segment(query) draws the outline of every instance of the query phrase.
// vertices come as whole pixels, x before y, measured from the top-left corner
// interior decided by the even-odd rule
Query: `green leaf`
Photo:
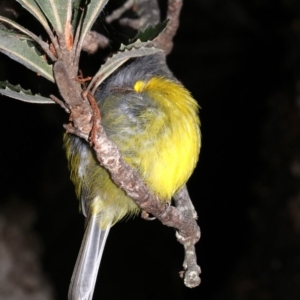
[[[15,29],[16,29],[21,32],[32,38],[34,40],[39,43],[41,42],[45,43],[33,33],[20,25],[17,23],[7,18],[0,16],[0,22],[3,23],[7,24]]]
[[[42,56],[38,55],[34,47],[30,47],[28,41],[32,43],[34,41],[24,35],[19,34],[8,29],[2,25],[0,27],[0,51],[14,60],[24,65],[24,66],[49,80],[49,81],[54,82],[53,74],[52,70],[52,66],[47,63],[46,59]]]
[[[108,0],[90,0],[88,4],[86,6],[86,10],[83,23],[82,25],[80,37],[78,44],[79,50],[81,50],[83,42],[86,36],[86,35],[90,30],[95,21],[106,4],[107,4]],[[88,2],[87,0],[86,3]]]
[[[35,0],[15,0],[18,2],[27,10],[40,22],[47,32],[51,32],[51,30],[47,21],[47,20],[44,15],[40,8],[37,4]]]
[[[80,7],[81,0],[73,0],[72,5],[72,27],[75,28],[76,28],[79,22],[82,11]]]
[[[31,38],[37,43],[38,43],[45,52],[50,58],[53,58],[53,54],[50,52],[49,45],[33,33],[20,25],[17,23],[7,18],[0,16],[0,23],[2,23],[6,24],[24,34]]]
[[[55,104],[55,103],[52,99],[44,97],[38,94],[33,95],[31,91],[23,89],[20,85],[15,86],[6,81],[4,82],[0,82],[0,94],[4,95],[8,97],[12,98],[25,102],[39,104]]]
[[[119,52],[108,59],[104,65],[102,65],[100,69],[93,78],[88,87],[87,90],[91,89],[92,93],[93,94],[94,94],[98,86],[108,77],[114,72],[122,65],[128,60],[131,58],[141,57],[143,56],[152,55],[159,52],[162,52],[162,50],[157,48],[151,47],[151,48],[143,46],[142,42],[141,44],[140,42],[140,48],[136,49],[137,48],[133,48],[129,50],[125,49],[125,51],[121,52]]]
[[[132,50],[134,48],[136,49],[144,47],[150,48],[153,47],[153,43],[148,41],[149,42],[143,42],[139,40],[136,41],[132,43],[127,45],[121,44],[119,51]]]
[[[56,32],[59,33],[64,33],[64,32],[68,22],[69,24],[71,20],[71,15],[72,1],[70,0],[35,0],[44,14],[52,25]]]
[[[138,40],[142,41],[140,42],[145,42],[153,40],[155,38],[166,28],[169,21],[170,20],[166,20],[162,22],[161,22],[154,26],[150,25],[143,31],[139,31],[133,39],[129,40],[129,44],[131,44]]]

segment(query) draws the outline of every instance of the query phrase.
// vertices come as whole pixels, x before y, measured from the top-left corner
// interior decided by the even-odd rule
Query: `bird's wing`
[[[74,269],[72,276],[68,294],[68,300],[91,300],[93,296],[96,281],[101,259],[106,241],[110,229],[109,225],[105,230],[101,230],[97,221],[97,217],[98,216],[94,215],[89,216],[84,236]]]

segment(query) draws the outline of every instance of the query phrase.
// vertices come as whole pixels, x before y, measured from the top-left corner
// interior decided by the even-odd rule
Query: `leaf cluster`
[[[48,36],[50,42],[46,42],[32,32],[10,19],[0,16],[0,52],[1,52],[49,81],[55,83],[55,79],[53,73],[53,67],[56,61],[64,61],[65,65],[72,66],[68,69],[72,78],[78,76],[80,57],[84,41],[95,21],[109,0],[17,0],[26,10],[40,22]],[[135,38],[129,42],[128,46],[122,45],[119,52],[114,55],[101,67],[92,80],[88,88],[94,92],[100,83],[130,58],[135,57],[153,54],[161,50],[150,46],[152,46],[148,41],[156,37],[166,26],[166,21],[154,26],[148,27],[145,31],[139,32]],[[19,100],[32,103],[43,104],[56,103],[49,97],[45,97],[38,95],[33,95],[30,90],[26,91],[19,86],[13,86],[7,82],[2,82],[0,88],[0,94]]]

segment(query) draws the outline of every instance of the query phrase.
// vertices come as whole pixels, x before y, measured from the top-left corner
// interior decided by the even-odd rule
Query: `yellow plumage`
[[[142,94],[144,93],[156,101],[163,114],[164,117],[158,118],[150,114],[148,115],[149,122],[147,130],[152,139],[156,139],[152,146],[147,152],[148,157],[145,157],[140,163],[141,176],[152,190],[159,196],[161,200],[170,201],[172,196],[187,180],[191,174],[196,164],[200,148],[198,106],[196,102],[191,96],[189,92],[181,85],[166,78],[158,77],[153,77],[147,82],[137,81],[133,89],[138,93]],[[163,132],[159,131],[163,128]],[[128,163],[131,163],[129,158]]]
[[[102,122],[108,136],[119,148],[126,162],[136,169],[149,188],[163,201],[170,201],[175,192],[186,183],[196,164],[200,148],[200,136],[198,112],[198,105],[187,90],[179,83],[163,76],[154,76],[146,80],[141,79],[133,82],[132,86],[110,86],[111,93],[106,95],[99,103]],[[104,229],[108,224],[117,222],[127,214],[136,214],[139,210],[135,203],[118,187],[111,181],[110,176],[106,170],[100,166],[91,149],[78,138],[66,134],[64,141],[71,172],[71,179],[75,184],[78,198],[84,194],[83,205],[90,206],[92,213],[99,215],[99,226]]]
[[[167,68],[162,57],[155,55],[134,60],[123,68],[101,85],[100,90],[95,96],[100,109],[101,121],[107,135],[118,147],[125,161],[136,170],[149,188],[153,192],[163,201],[170,202],[172,197],[187,181],[196,165],[200,149],[200,134],[198,112],[198,104],[181,84],[175,80]],[[86,232],[74,271],[69,292],[69,299],[86,299],[92,295],[100,260],[107,235],[110,227],[125,216],[139,213],[139,208],[111,179],[110,175],[99,163],[89,145],[77,137],[67,134],[64,137],[64,144],[71,174],[71,178],[75,185],[77,195],[81,200],[81,207],[83,212],[88,219],[88,224]]]

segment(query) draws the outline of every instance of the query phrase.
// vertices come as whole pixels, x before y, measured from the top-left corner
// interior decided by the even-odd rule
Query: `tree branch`
[[[110,15],[106,17],[106,22],[109,23],[118,19],[122,16],[123,13],[130,9],[134,10],[138,16],[138,19],[122,18],[118,21],[121,25],[130,27],[137,30],[142,30],[149,25],[156,25],[160,20],[160,12],[157,0],[128,0],[124,5],[116,10]]]
[[[143,30],[146,26],[151,25],[157,25],[160,21],[160,12],[157,0],[128,0],[123,6],[117,9],[110,15],[106,17],[106,22],[110,23],[120,18],[125,11],[132,9],[136,12],[139,17],[138,19],[122,18],[118,21],[121,25],[130,27],[137,30]],[[181,9],[183,4],[183,0],[169,0],[168,3],[167,18],[169,21],[167,28],[153,41],[155,46],[159,48],[164,50],[167,56],[172,50],[173,46],[173,39],[178,29],[179,25],[179,20]]]
[[[200,237],[200,230],[195,220],[196,214],[185,186],[176,194],[174,198],[177,207],[169,206],[164,202],[160,201],[158,197],[151,192],[136,172],[124,161],[120,152],[116,145],[108,139],[104,129],[101,124],[100,112],[95,99],[90,94],[87,95],[93,111],[93,127],[90,136],[88,140],[95,151],[97,158],[101,165],[105,167],[110,173],[114,182],[125,191],[128,196],[133,199],[138,206],[143,210],[151,214],[161,221],[165,225],[172,227],[179,231],[176,235],[178,240],[185,247],[185,259],[183,264],[184,270],[181,275],[184,276],[184,282],[187,287],[194,287],[200,284],[200,280],[199,275],[201,271],[196,261],[195,245],[198,241]]]
[[[178,232],[176,233],[177,239],[184,247],[185,251],[185,257],[183,265],[185,271],[181,272],[181,276],[184,277],[184,282],[187,287],[194,287],[199,285],[201,281],[199,276],[201,270],[197,263],[195,245],[200,238],[200,229],[196,223],[197,215],[185,185],[174,197],[176,209],[174,206],[164,207],[154,195],[141,193],[144,189],[143,182],[138,178],[133,178],[138,182],[137,189],[138,198],[135,198],[135,194],[127,193],[143,210],[155,216],[165,225],[178,229]],[[158,4],[156,0],[149,1],[145,0],[128,0],[121,9],[115,11],[108,19],[110,22],[123,14],[126,10],[135,6],[136,11],[139,16],[139,19],[132,19],[124,18],[120,20],[120,24],[132,27],[133,29],[143,30],[146,25],[156,25],[160,20],[160,13]],[[173,45],[173,39],[179,27],[179,19],[182,6],[182,0],[169,0],[168,5],[167,18],[169,22],[167,27],[153,42],[156,47],[164,50],[166,56],[172,51]],[[124,191],[129,192],[130,186],[125,186]],[[122,183],[119,181],[118,185],[122,187]],[[117,183],[116,177],[112,179]],[[129,184],[132,182],[129,179]]]
[[[173,39],[176,34],[177,31],[179,26],[179,19],[182,6],[183,2],[182,0],[169,0],[168,5],[167,18],[169,21],[167,28],[154,40],[155,45],[159,48],[163,49],[164,50],[166,55],[167,55],[172,51],[173,47]]]
[[[174,197],[176,207],[168,205],[151,192],[136,172],[124,161],[120,152],[116,145],[108,139],[101,122],[100,112],[95,99],[91,94],[85,92],[81,93],[81,89],[79,84],[74,78],[70,78],[73,74],[73,67],[60,60],[54,64],[54,75],[61,94],[70,112],[70,118],[71,124],[66,126],[67,131],[75,134],[89,142],[94,151],[99,162],[104,167],[110,172],[112,179],[119,187],[123,189],[130,198],[143,210],[159,219],[163,224],[174,228],[178,230],[176,234],[178,241],[184,246],[185,252],[185,257],[183,265],[184,269],[181,274],[184,279],[185,286],[194,287],[200,284],[199,274],[202,272],[196,262],[196,254],[194,245],[200,239],[200,230],[196,222],[196,214],[185,186]],[[155,43],[167,53],[171,51],[173,44],[172,40],[177,30],[179,23],[179,17],[182,1],[176,0],[170,0],[168,10],[169,23],[170,29],[166,30],[163,37],[156,40]],[[143,27],[146,23],[154,25],[158,23],[159,19],[159,8],[156,0],[135,0],[133,1],[128,1],[126,7],[133,2],[137,12],[140,16],[139,21],[133,26]],[[110,21],[121,15],[121,10],[114,12],[110,17]]]
[[[106,48],[109,44],[109,39],[103,35],[94,31],[90,31],[86,36],[83,43],[82,50],[90,54],[94,54],[98,49],[102,49]]]

